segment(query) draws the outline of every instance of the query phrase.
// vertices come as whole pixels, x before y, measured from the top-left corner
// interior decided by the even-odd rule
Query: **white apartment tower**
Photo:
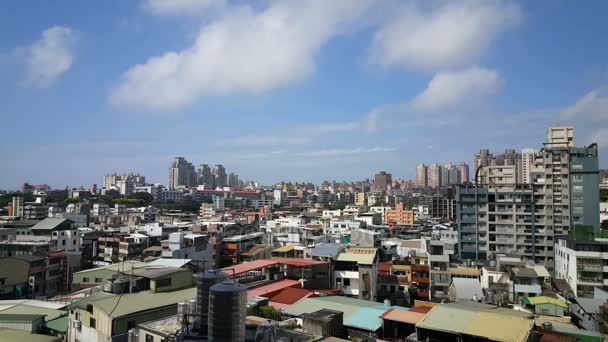
[[[169,169],[169,175],[168,186],[171,191],[181,186],[188,187],[196,186],[197,180],[197,175],[194,166],[183,157],[176,157],[171,165]]]

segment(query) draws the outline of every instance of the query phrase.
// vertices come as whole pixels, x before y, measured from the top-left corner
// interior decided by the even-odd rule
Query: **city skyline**
[[[169,7],[161,1],[144,0],[108,6],[65,2],[42,4],[25,1],[0,5],[1,21],[0,58],[3,131],[0,189],[17,189],[23,182],[46,183],[56,187],[97,184],[107,172],[143,172],[151,182],[166,183],[168,165],[174,156],[226,166],[243,178],[269,184],[284,180],[312,181],[365,179],[384,169],[396,178],[415,179],[415,165],[462,161],[473,166],[473,155],[484,147],[497,154],[507,149],[537,148],[544,139],[543,132],[549,126],[575,126],[577,146],[597,142],[600,149],[608,147],[608,119],[606,115],[608,76],[608,47],[589,38],[608,31],[604,17],[608,4],[597,1],[580,6],[548,2],[520,3],[515,1],[440,3],[430,7],[423,2],[386,2],[356,1],[345,3],[306,2],[250,4],[204,1],[212,7],[193,6],[188,0]],[[447,42],[432,32],[453,31],[461,38]],[[444,42],[444,49],[428,47],[427,41]],[[264,36],[270,39],[262,44],[245,44]],[[220,43],[214,51],[207,42],[213,39]],[[608,161],[600,157],[600,168],[608,168]]]

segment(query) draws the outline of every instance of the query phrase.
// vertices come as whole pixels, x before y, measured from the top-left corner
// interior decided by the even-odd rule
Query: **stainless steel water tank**
[[[133,329],[128,330],[128,334],[127,339],[128,342],[138,342],[139,338],[139,333],[138,329],[133,328]]]
[[[208,341],[235,342],[241,342],[245,340],[246,308],[247,302],[246,287],[231,280],[228,280],[221,283],[214,285],[210,288],[209,305],[209,316]]]
[[[187,323],[188,307],[188,303],[186,302],[178,302],[177,307],[177,322],[183,325]]]
[[[199,273],[195,276],[197,280],[196,314],[196,318],[194,327],[202,336],[206,336],[207,332],[209,308],[209,290],[211,286],[220,283],[228,278],[227,274],[218,270],[212,269]]]

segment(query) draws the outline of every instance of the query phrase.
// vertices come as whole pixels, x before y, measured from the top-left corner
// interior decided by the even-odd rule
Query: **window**
[[[128,330],[132,329],[136,327],[136,323],[135,320],[132,320],[127,322],[127,330]]]
[[[344,286],[348,287],[349,285],[350,287],[350,280],[351,279],[347,278],[342,279],[344,280]]]
[[[96,327],[96,320],[94,318],[90,318],[89,327],[95,329]]]
[[[73,240],[73,244],[75,247],[76,243],[76,240]]]
[[[88,283],[90,279],[87,277],[83,277],[82,280],[83,283]]]
[[[145,338],[145,342],[154,342],[154,337],[152,335],[148,334],[146,334]]]
[[[170,278],[166,278],[164,279],[160,279],[156,281],[156,287],[160,287],[171,286],[172,282],[172,279]]]
[[[95,283],[101,283],[103,281],[102,278],[95,278]]]
[[[65,246],[66,242],[65,240],[62,240],[62,246]]]

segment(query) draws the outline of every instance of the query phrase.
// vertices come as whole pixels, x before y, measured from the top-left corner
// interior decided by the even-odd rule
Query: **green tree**
[[[249,310],[248,314],[256,316],[273,320],[280,320],[280,315],[279,313],[274,307],[270,306],[256,306]]]
[[[608,202],[608,189],[600,189],[600,201],[603,202]]]
[[[142,202],[146,205],[147,205],[154,201],[154,197],[150,194],[146,192],[135,192],[137,193],[133,193],[127,196],[128,199],[139,199],[144,201]]]

